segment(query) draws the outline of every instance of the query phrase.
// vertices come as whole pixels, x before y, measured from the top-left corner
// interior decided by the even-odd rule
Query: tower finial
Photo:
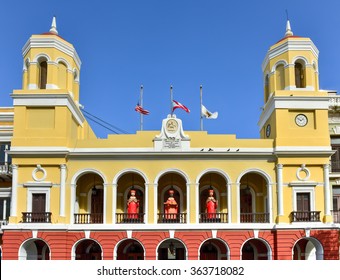
[[[50,32],[55,34],[58,35],[58,33],[56,23],[56,16],[53,16],[53,18],[50,30],[49,30]]]
[[[287,9],[286,8],[286,13],[287,19],[286,28],[285,37],[292,36],[293,34],[293,33],[291,29],[289,18]]]

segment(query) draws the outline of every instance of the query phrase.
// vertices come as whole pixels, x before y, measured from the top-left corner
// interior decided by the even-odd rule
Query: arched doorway
[[[158,260],[185,260],[186,258],[186,249],[183,243],[180,241],[176,239],[170,239],[163,241],[159,246],[157,251],[158,255]]]
[[[19,250],[19,260],[49,260],[50,258],[50,250],[48,244],[44,241],[40,239],[31,239],[22,244],[22,245]]]
[[[224,260],[228,259],[228,249],[226,245],[220,240],[216,239],[210,239],[205,241],[202,245],[200,249],[200,255],[199,259],[202,260]]]
[[[270,194],[267,185],[268,185],[265,177],[258,171],[252,171],[243,175],[240,180],[239,200],[240,222],[243,223],[266,223],[270,222],[270,208],[269,204]]]
[[[293,259],[296,260],[323,260],[323,257],[324,253],[322,244],[316,239],[314,238],[303,238],[299,240],[298,240],[295,245],[293,249]]]
[[[85,173],[79,177],[76,183],[77,186],[76,191],[76,197],[74,209],[74,222],[77,224],[94,224],[103,223],[104,219],[104,186],[103,188],[104,182],[101,176],[93,172]]]
[[[123,199],[117,199],[116,204],[116,219],[117,223],[145,223],[145,210],[147,206],[145,204],[145,180],[142,175],[136,172],[130,171],[126,171],[126,173],[122,174],[117,181],[117,198],[119,195],[123,195]],[[132,216],[129,208],[130,199],[132,192],[133,190],[134,196],[134,202],[136,205]]]
[[[186,223],[187,219],[187,209],[186,192],[187,182],[184,176],[178,173],[174,172],[169,172],[164,174],[159,178],[158,183],[158,202],[157,219],[158,223]]]
[[[76,246],[75,251],[75,260],[101,260],[102,258],[102,250],[100,245],[95,241],[90,239],[80,241]]]
[[[137,241],[132,239],[128,239],[123,241],[118,245],[117,252],[117,260],[144,260],[144,249],[141,244]]]
[[[251,239],[244,243],[242,247],[242,260],[267,260],[271,259],[271,253],[269,245],[267,243],[260,239],[254,238],[255,239]]]

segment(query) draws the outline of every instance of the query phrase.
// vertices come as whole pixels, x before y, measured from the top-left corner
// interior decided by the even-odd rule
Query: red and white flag
[[[139,105],[139,103],[137,103],[137,105],[135,107],[135,111],[140,113],[144,115],[148,115],[150,112],[147,110],[143,108]]]
[[[190,110],[184,105],[177,101],[173,100],[172,101],[172,113],[175,109],[179,108],[182,109],[188,113],[190,113]]]

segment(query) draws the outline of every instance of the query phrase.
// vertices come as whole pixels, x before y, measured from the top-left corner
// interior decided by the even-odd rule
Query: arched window
[[[267,74],[265,77],[264,91],[265,93],[265,102],[267,102],[269,97],[269,77]]]
[[[284,90],[285,88],[285,79],[284,66],[283,64],[279,64],[276,68],[276,89],[279,90]]]
[[[300,62],[302,61],[297,61],[294,66],[295,70],[295,82],[296,88],[304,88],[306,87],[305,78],[305,70],[304,63]]]
[[[58,65],[58,82],[59,88],[64,89],[68,88],[67,87],[67,67],[63,62],[59,62]]]
[[[47,62],[44,58],[39,61],[39,89],[46,89],[47,79]]]

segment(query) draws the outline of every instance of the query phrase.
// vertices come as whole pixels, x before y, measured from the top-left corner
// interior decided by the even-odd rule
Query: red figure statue
[[[171,188],[168,193],[169,193],[169,196],[166,202],[164,202],[165,208],[165,218],[168,219],[176,219],[177,217],[178,209],[178,205],[174,197],[173,198],[174,192],[173,188],[172,190]]]
[[[136,191],[133,189],[131,189],[130,192],[130,196],[127,202],[127,206],[128,218],[131,219],[136,219],[138,218],[139,208],[139,200],[135,197]]]
[[[216,210],[218,205],[218,201],[213,197],[214,193],[213,189],[209,189],[209,195],[206,201],[206,207],[207,217],[208,219],[215,218],[216,218]]]

